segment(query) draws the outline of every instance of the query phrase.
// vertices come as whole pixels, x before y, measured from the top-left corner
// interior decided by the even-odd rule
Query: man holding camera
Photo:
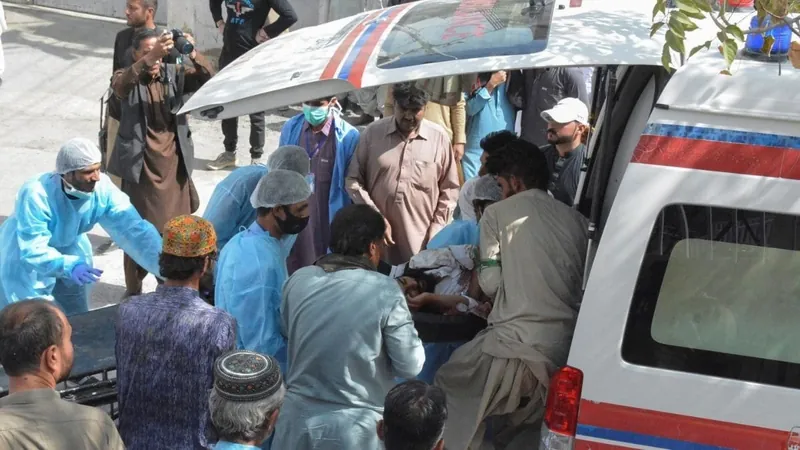
[[[209,4],[213,19],[223,38],[223,46],[219,60],[220,70],[259,44],[277,36],[285,31],[299,19],[288,0],[210,0]],[[238,140],[238,118],[222,119],[222,130],[224,137],[224,152],[206,167],[211,170],[220,170],[236,166],[236,152]],[[265,118],[264,111],[250,115],[250,152],[252,164],[260,164],[265,142]],[[273,9],[279,17],[273,23],[267,24],[268,12]],[[227,21],[222,19],[222,3],[227,7]]]
[[[112,88],[115,95],[121,99],[120,127],[108,168],[109,172],[122,178],[122,188],[142,217],[161,230],[167,221],[177,216],[194,213],[199,206],[199,198],[190,177],[194,155],[193,144],[186,116],[175,114],[181,109],[183,96],[199,89],[213,74],[213,69],[207,60],[195,50],[193,38],[177,30],[169,31],[144,28],[136,33],[133,40],[133,58],[136,62],[130,67],[116,71],[112,79]],[[124,263],[127,296],[140,294],[143,280],[147,273],[126,255]],[[163,59],[176,47],[183,55],[178,64],[164,63]]]
[[[128,27],[118,32],[115,39],[112,63],[112,74],[133,64],[131,47],[135,33],[143,28],[156,29],[155,16],[158,5],[158,0],[127,0],[125,10]],[[102,149],[106,166],[108,165],[114,150],[116,137],[118,133],[121,107],[119,98],[112,94],[108,98],[107,105],[104,134],[101,134],[101,143],[106,145]],[[121,179],[113,175],[109,176],[116,187],[121,188]],[[170,57],[166,58],[167,62],[176,62]]]

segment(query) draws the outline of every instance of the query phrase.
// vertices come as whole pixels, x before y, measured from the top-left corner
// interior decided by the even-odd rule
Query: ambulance
[[[649,38],[652,2],[642,0],[425,0],[356,16],[285,34],[251,51],[220,72],[187,102],[182,111],[201,119],[220,119],[244,115],[347,91],[424,78],[499,70],[557,67],[594,67],[592,116],[594,126],[576,208],[591,221],[584,294],[566,367],[553,373],[540,433],[526,448],[547,450],[684,449],[800,450],[800,73],[784,60],[742,52],[731,67],[732,76],[720,75],[726,64],[715,49],[697,54],[671,74],[660,66],[663,37]]]

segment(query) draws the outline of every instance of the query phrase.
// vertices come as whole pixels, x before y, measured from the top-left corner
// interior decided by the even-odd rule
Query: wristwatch
[[[461,302],[456,305],[456,310],[461,313],[466,313],[469,311],[469,307],[467,302]]]

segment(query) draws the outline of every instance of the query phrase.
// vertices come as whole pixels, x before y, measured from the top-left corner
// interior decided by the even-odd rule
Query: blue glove
[[[70,279],[79,285],[91,284],[98,281],[103,272],[101,270],[93,268],[84,263],[78,263],[73,269]]]

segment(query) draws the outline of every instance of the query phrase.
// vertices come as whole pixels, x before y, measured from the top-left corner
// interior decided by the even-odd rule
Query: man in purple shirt
[[[281,131],[280,146],[295,145],[305,148],[311,162],[312,196],[309,200],[311,218],[307,227],[298,235],[297,240],[287,261],[287,268],[290,275],[299,268],[311,265],[321,256],[327,254],[330,241],[330,222],[337,212],[343,207],[352,203],[344,185],[347,168],[359,142],[359,132],[340,117],[336,97],[308,101],[303,106],[303,112],[288,121]]]
[[[119,431],[128,450],[157,448],[205,450],[216,440],[209,416],[208,393],[213,383],[213,368],[216,358],[235,347],[236,322],[230,314],[208,305],[198,294],[200,279],[210,269],[216,257],[216,234],[210,222],[195,216],[183,215],[169,221],[163,231],[163,246],[160,258],[160,272],[167,280],[153,293],[132,297],[120,305],[116,329],[116,350],[119,409]]]

